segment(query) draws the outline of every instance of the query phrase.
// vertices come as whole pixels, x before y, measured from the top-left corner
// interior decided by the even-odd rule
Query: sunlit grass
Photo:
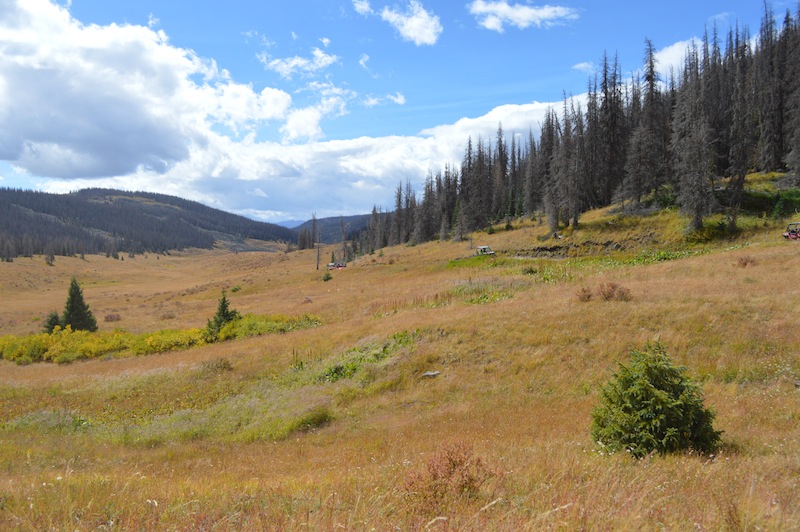
[[[0,370],[0,527],[12,529],[414,529],[515,530],[562,529],[792,529],[800,520],[800,394],[800,337],[794,321],[800,298],[786,281],[795,267],[798,248],[780,238],[781,223],[740,216],[740,234],[696,243],[685,231],[686,221],[672,211],[636,218],[606,211],[589,213],[563,239],[538,240],[547,230],[531,220],[514,220],[514,231],[473,234],[473,245],[490,245],[499,255],[474,259],[468,242],[436,242],[362,257],[323,284],[313,253],[228,255],[214,252],[124,261],[57,259],[54,268],[22,259],[6,265],[2,296],[20,304],[0,311],[2,332],[20,337],[42,327],[32,319],[63,303],[65,287],[73,273],[86,280],[86,299],[97,315],[120,313],[122,320],[113,324],[139,335],[201,327],[213,313],[221,289],[228,287],[232,307],[251,316],[314,316],[313,325],[268,335],[258,320],[244,321],[229,341],[144,356],[21,366],[3,360]],[[601,454],[588,434],[599,387],[627,353],[657,339],[704,389],[706,403],[716,411],[715,429],[724,430],[722,452],[711,459],[690,455],[643,458]],[[472,486],[435,472],[450,449],[462,449],[456,470],[483,481],[478,490],[439,492],[439,486]],[[610,286],[627,289],[629,298],[602,298]],[[584,287],[593,297],[578,297]]]

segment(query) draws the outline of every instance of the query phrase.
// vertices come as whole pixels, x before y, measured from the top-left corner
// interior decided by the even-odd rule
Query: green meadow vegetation
[[[359,258],[322,283],[315,251],[235,253],[207,249],[118,261],[101,256],[59,259],[50,267],[42,256],[2,264],[0,336],[0,528],[26,530],[164,529],[271,530],[331,529],[425,530],[653,529],[778,530],[797,529],[800,516],[800,338],[796,324],[800,293],[792,288],[800,245],[781,238],[786,218],[741,214],[737,234],[722,233],[723,215],[711,216],[701,231],[686,233],[686,220],[673,210],[634,216],[606,209],[588,213],[558,239],[546,239],[550,229],[531,219],[517,219],[471,235],[473,245],[491,245],[497,256],[476,257],[467,240],[392,247]],[[97,333],[56,327],[52,334],[41,333],[48,311],[61,307],[73,276],[97,319]],[[756,193],[770,193],[769,180],[755,175],[752,182]]]

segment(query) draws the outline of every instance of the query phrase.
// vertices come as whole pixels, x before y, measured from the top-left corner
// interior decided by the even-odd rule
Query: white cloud
[[[404,40],[410,41],[418,46],[435,44],[443,30],[439,17],[428,12],[418,0],[410,0],[408,7],[404,12],[397,11],[386,6],[381,13],[381,18],[396,29]]]
[[[369,0],[353,0],[353,5],[356,12],[362,15],[372,14],[373,12],[370,6]]]
[[[0,159],[8,160],[36,175],[72,177],[123,174],[142,166],[161,172],[188,156],[187,144],[204,141],[206,114],[215,107],[212,88],[204,83],[228,82],[213,62],[200,60],[193,52],[170,46],[164,33],[141,26],[120,25],[84,26],[71,18],[67,9],[43,0],[26,2],[5,2],[0,27],[4,46],[0,63],[0,78],[5,82],[0,94]],[[203,85],[191,81],[190,77],[201,77]]]
[[[440,125],[410,136],[370,137],[291,144],[255,141],[251,138],[240,141],[210,133],[207,146],[191,148],[189,157],[179,162],[162,175],[143,167],[128,176],[89,180],[59,180],[44,182],[41,188],[53,192],[66,192],[88,186],[157,191],[199,201],[209,205],[272,222],[288,219],[309,218],[313,210],[320,217],[367,213],[376,205],[390,208],[391,198],[397,183],[408,180],[419,190],[428,171],[442,169],[446,163],[456,165],[462,160],[467,138],[493,140],[499,122],[508,136],[515,132],[526,138],[531,127],[535,138],[539,136],[538,126],[547,108],[561,104],[533,102],[529,104],[501,106],[482,116],[464,118],[453,124]],[[314,107],[290,112],[284,133],[295,138],[320,138],[319,120],[323,119],[325,108]]]
[[[214,119],[230,128],[233,132],[238,133],[241,128],[250,130],[258,121],[276,120],[284,118],[293,100],[290,95],[280,90],[268,87],[264,88],[260,93],[255,93],[251,86],[232,83],[226,83],[216,87],[213,100],[218,106],[210,113]]]
[[[364,98],[363,105],[367,107],[374,107],[387,104],[392,103],[399,105],[404,105],[406,102],[405,96],[398,92],[394,94],[389,94],[383,97],[379,97],[371,96]]]
[[[683,70],[684,63],[687,52],[691,45],[700,46],[701,41],[697,38],[693,38],[686,40],[677,42],[656,52],[655,57],[657,64],[657,70],[662,81],[665,81],[673,74],[677,76],[679,72]]]
[[[281,131],[286,141],[309,140],[316,140],[322,137],[322,130],[320,126],[320,122],[323,116],[322,110],[315,106],[290,111],[285,124],[281,127]]]
[[[312,91],[321,97],[317,104],[303,108],[290,110],[287,115],[285,124],[280,128],[284,143],[288,143],[300,141],[316,141],[324,136],[320,123],[327,116],[341,116],[347,113],[347,102],[356,96],[355,92],[337,87],[330,83],[312,82],[304,90]]]
[[[369,212],[373,205],[388,205],[398,182],[409,180],[418,187],[429,170],[460,162],[468,136],[492,139],[501,121],[505,131],[526,134],[531,125],[536,128],[548,104],[501,106],[486,114],[427,129],[416,135],[326,141],[322,125],[329,118],[341,116],[362,96],[346,86],[315,80],[293,95],[274,87],[255,88],[236,82],[213,62],[198,57],[194,52],[170,45],[165,34],[140,25],[84,25],[73,19],[67,9],[44,0],[0,1],[0,33],[5,46],[0,51],[0,166],[4,185],[20,186],[21,181],[50,192],[66,192],[89,186],[152,191],[170,194],[270,221],[306,218],[315,210],[320,217]],[[333,57],[321,52],[293,72],[310,74]],[[398,91],[363,102],[384,105],[403,105],[406,97]]]
[[[323,45],[323,46],[327,48],[330,45],[331,41],[329,38],[325,37],[324,37],[320,39],[320,41]]]
[[[367,64],[370,58],[368,54],[362,54],[359,60],[359,64],[362,68],[367,69]]]
[[[315,47],[312,51],[312,58],[307,58],[298,56],[282,59],[272,59],[267,54],[263,53],[259,55],[259,59],[267,68],[276,72],[283,78],[291,78],[295,73],[299,72],[303,74],[314,74],[324,69],[337,62],[340,59],[335,55],[330,55]]]
[[[583,73],[590,74],[594,73],[595,69],[594,63],[590,62],[582,62],[577,64],[573,65],[572,69]]]
[[[461,160],[467,139],[471,137],[474,143],[479,137],[486,141],[493,141],[500,123],[507,137],[513,133],[527,135],[531,131],[536,139],[540,137],[540,125],[544,120],[546,111],[550,108],[558,108],[562,103],[542,102],[532,102],[527,104],[513,104],[498,106],[481,116],[470,118],[465,117],[452,124],[441,125],[423,130],[420,135],[426,136],[435,141],[442,153],[448,155],[450,161],[457,162]],[[575,101],[581,101],[585,96],[578,96]]]
[[[479,25],[487,29],[502,33],[508,24],[524,29],[534,25],[538,27],[548,27],[578,18],[578,11],[569,7],[547,5],[538,7],[519,4],[509,4],[507,0],[474,0],[468,6],[469,12],[476,17]]]

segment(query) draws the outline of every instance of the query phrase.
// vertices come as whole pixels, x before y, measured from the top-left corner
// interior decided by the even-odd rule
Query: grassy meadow
[[[141,356],[128,351],[65,364],[0,362],[0,529],[64,529],[289,530],[314,529],[438,530],[645,529],[800,530],[800,294],[792,282],[800,266],[800,243],[782,240],[783,223],[744,217],[736,239],[714,238],[719,219],[710,218],[706,234],[686,236],[685,221],[672,211],[634,218],[597,210],[559,239],[544,239],[546,228],[531,220],[515,220],[513,230],[473,234],[470,242],[441,242],[390,248],[361,258],[322,281],[333,246],[322,249],[320,271],[315,251],[233,253],[222,250],[127,257],[58,258],[50,267],[41,256],[0,264],[0,337],[39,334],[48,311],[63,309],[70,278],[76,276],[102,333],[144,334],[202,328],[214,313],[223,288],[234,310],[253,316],[314,317],[315,325]],[[703,388],[724,442],[717,456],[652,456],[642,459],[602,453],[589,437],[590,413],[599,401],[599,389],[628,353],[657,339]],[[474,257],[471,247],[487,244],[498,252],[495,257]]]

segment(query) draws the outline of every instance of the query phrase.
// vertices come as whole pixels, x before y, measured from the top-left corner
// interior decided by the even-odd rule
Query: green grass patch
[[[316,381],[322,383],[332,383],[344,379],[351,378],[368,365],[374,365],[386,359],[400,349],[411,345],[418,335],[418,331],[409,332],[405,331],[395,334],[382,344],[370,344],[348,350],[339,361],[327,366],[318,374]]]
[[[280,315],[261,315],[247,314],[224,325],[219,333],[219,340],[240,339],[271,334],[286,333],[292,331],[318,327],[321,323],[319,318],[309,315],[303,315],[299,317],[291,317]]]
[[[467,303],[472,304],[485,304],[497,302],[509,299],[513,296],[513,283],[508,283],[495,280],[487,281],[471,281],[459,285],[453,288],[452,292],[456,297],[461,298]]]
[[[500,258],[495,255],[483,255],[479,256],[475,255],[469,257],[454,259],[448,262],[446,267],[447,269],[462,268],[490,269],[505,266],[509,263],[509,259],[505,258]]]

